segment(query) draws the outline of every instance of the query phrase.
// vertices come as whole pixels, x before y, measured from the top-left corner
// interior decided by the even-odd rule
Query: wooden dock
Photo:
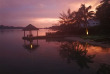
[[[24,40],[32,40],[41,39],[45,39],[54,38],[52,39],[57,38],[64,38],[64,36],[36,36],[34,37],[23,37]]]

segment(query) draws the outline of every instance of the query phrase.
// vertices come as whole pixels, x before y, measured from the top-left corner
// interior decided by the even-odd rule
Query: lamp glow
[[[86,30],[86,34],[88,35],[88,30]]]

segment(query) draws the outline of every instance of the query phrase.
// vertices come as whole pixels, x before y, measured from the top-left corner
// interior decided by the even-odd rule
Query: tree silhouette
[[[110,26],[110,0],[103,0],[99,3],[101,4],[95,9],[97,10],[96,13],[96,17],[100,20],[101,26],[102,31],[105,31],[105,33],[109,33],[110,31],[109,32]]]
[[[81,6],[77,12],[75,11],[70,11],[72,10],[68,9],[67,13],[62,12],[64,13],[60,13],[60,17],[58,18],[62,19],[58,22],[60,22],[60,30],[66,32],[68,29],[68,32],[73,32],[77,31],[78,34],[79,29],[80,31],[82,27],[81,24],[83,24],[83,25],[86,29],[87,31],[88,27],[87,25],[88,23],[88,19],[89,19],[93,18],[94,14],[94,12],[93,11],[89,11],[91,8],[91,6],[86,7],[85,4],[81,4]]]
[[[58,18],[62,19],[60,21],[61,24],[67,25],[72,23],[72,21],[71,21],[73,18],[75,14],[73,14],[75,13],[70,11],[72,10],[68,9],[67,14],[63,12],[64,13],[60,13],[60,17]]]
[[[85,28],[86,28],[86,32],[88,29],[88,19],[92,19],[94,16],[94,11],[89,11],[91,8],[91,6],[86,7],[85,4],[81,4],[81,7],[79,8],[77,16],[78,16],[77,19],[78,17],[77,22],[78,20],[79,24],[83,23]]]
[[[60,22],[60,31],[67,32],[71,32],[76,25],[75,23],[74,25],[76,18],[75,20],[76,12],[74,11],[72,12],[69,8],[67,12],[67,13],[62,12],[64,13],[60,13],[60,17],[58,18],[62,19],[58,22]]]

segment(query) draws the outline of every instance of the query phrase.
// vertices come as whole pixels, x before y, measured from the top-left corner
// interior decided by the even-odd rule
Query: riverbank
[[[39,39],[46,39],[48,41],[54,41],[52,40],[57,41],[57,40],[60,41],[64,41],[65,40],[69,41],[73,41],[86,42],[90,44],[104,47],[110,47],[110,38],[107,36],[80,36],[66,35],[46,35],[48,36],[43,36],[33,37],[31,38],[32,40],[36,39],[34,40]],[[30,38],[25,37],[22,38],[25,40],[30,40]]]
[[[76,36],[78,37],[72,36],[74,37],[65,37],[64,39],[73,41],[86,42],[90,44],[99,46],[106,47],[110,47],[110,44],[108,43],[103,42],[105,41],[99,42],[95,41],[91,39],[86,39],[88,38],[85,39],[81,37]]]

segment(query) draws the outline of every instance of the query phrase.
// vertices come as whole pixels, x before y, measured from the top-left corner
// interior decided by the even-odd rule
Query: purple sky
[[[66,12],[69,7],[71,10],[75,10],[75,11],[80,7],[81,3],[86,3],[86,6],[91,5],[93,6],[93,10],[92,8],[93,11],[95,7],[99,4],[100,0],[0,0],[0,24],[12,26],[25,26],[29,24],[32,24],[36,26],[37,27],[45,27],[52,26],[52,24],[57,23],[59,19],[58,16],[59,18],[59,13]]]

